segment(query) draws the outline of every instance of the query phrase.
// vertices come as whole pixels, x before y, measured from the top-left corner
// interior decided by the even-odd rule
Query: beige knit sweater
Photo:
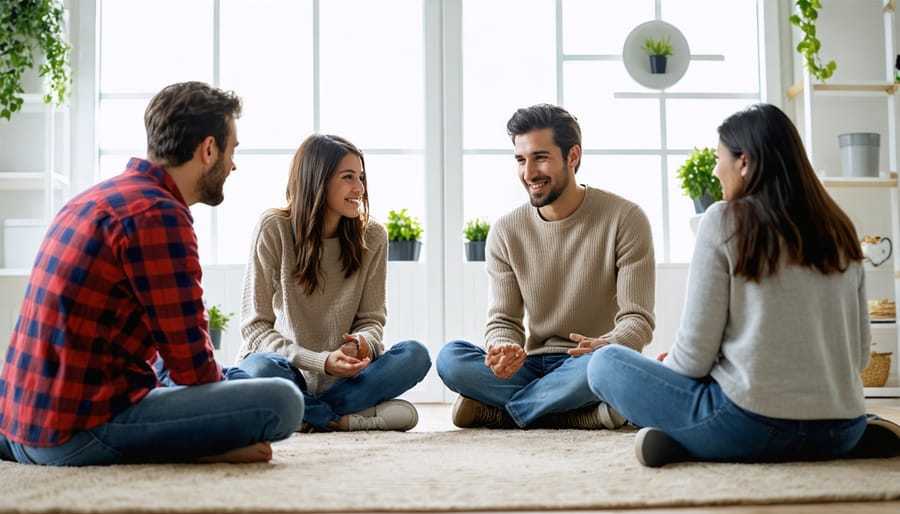
[[[647,217],[639,206],[611,193],[587,187],[583,202],[573,214],[560,221],[549,222],[542,219],[536,208],[526,204],[501,217],[488,235],[486,263],[491,291],[484,343],[508,341],[523,345],[528,354],[561,353],[577,345],[569,339],[570,332],[603,339],[639,350],[651,341],[654,324],[655,264],[651,230]]]
[[[370,354],[374,360],[384,351],[382,340],[386,314],[387,230],[378,222],[371,219],[366,235],[368,250],[364,252],[361,269],[346,279],[340,263],[340,248],[338,239],[325,239],[322,260],[324,287],[307,296],[292,275],[298,259],[294,251],[294,235],[289,218],[280,217],[273,209],[263,214],[255,229],[251,252],[244,280],[241,319],[242,346],[237,357],[238,363],[253,352],[273,352],[281,354],[302,372],[311,394],[326,390],[337,378],[325,374],[324,366],[327,354],[342,346],[342,333],[361,334],[370,346]]]

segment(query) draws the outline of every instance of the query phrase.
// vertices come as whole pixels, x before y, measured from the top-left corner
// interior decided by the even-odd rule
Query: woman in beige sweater
[[[422,380],[432,365],[426,347],[418,341],[402,341],[385,350],[382,339],[386,315],[387,232],[384,226],[369,216],[365,165],[362,151],[339,136],[314,134],[301,144],[292,161],[287,190],[287,207],[265,211],[256,228],[244,282],[241,327],[244,342],[238,356],[240,367],[255,377],[281,377],[293,380],[303,392],[306,407],[302,429],[311,431],[348,430],[410,430],[419,420],[414,405],[395,398]]]

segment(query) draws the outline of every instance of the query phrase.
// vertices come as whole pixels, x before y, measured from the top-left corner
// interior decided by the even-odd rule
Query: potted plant
[[[230,320],[234,315],[234,312],[225,314],[217,304],[208,308],[210,338],[213,344],[214,349],[219,349],[221,344],[221,336],[223,331],[227,330],[228,324]]]
[[[641,48],[649,55],[650,63],[651,73],[658,74],[662,74],[666,73],[667,57],[673,55],[673,49],[670,37],[666,36],[660,36],[657,40],[651,37],[646,39],[644,44]]]
[[[490,223],[484,218],[476,218],[466,222],[463,231],[463,235],[466,241],[465,245],[467,261],[485,261],[485,245],[487,236],[490,229]]]
[[[714,173],[716,165],[716,158],[714,149],[709,147],[699,148],[695,147],[693,152],[689,155],[687,159],[677,171],[677,177],[680,181],[684,194],[694,200],[695,212],[699,214],[704,212],[713,202],[723,199],[721,183]]]
[[[423,231],[420,220],[407,214],[407,209],[403,207],[400,211],[390,210],[385,225],[388,232],[389,244],[388,259],[396,261],[417,261],[421,248],[421,238]]]
[[[66,40],[64,29],[65,13],[62,0],[32,0],[14,2],[6,0],[0,13],[0,118],[10,119],[13,112],[21,111],[24,101],[23,77],[37,65],[37,76],[42,77],[47,84],[43,99],[45,103],[61,104],[69,96],[72,79],[69,66],[70,46]]]
[[[790,22],[802,31],[803,36],[796,49],[804,59],[805,65],[812,76],[824,82],[828,78],[832,76],[837,64],[832,60],[824,65],[818,54],[822,43],[816,38],[816,23],[818,16],[818,9],[822,8],[820,0],[795,0],[795,5],[797,9],[797,13],[790,16]]]

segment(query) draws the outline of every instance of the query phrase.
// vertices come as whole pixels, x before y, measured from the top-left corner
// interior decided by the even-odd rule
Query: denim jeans
[[[278,377],[290,380],[298,386],[303,395],[305,406],[304,420],[320,431],[328,430],[329,423],[338,420],[344,415],[361,411],[398,396],[412,388],[425,377],[432,364],[426,347],[418,341],[409,340],[394,344],[355,376],[338,380],[326,390],[314,395],[309,393],[306,382],[299,370],[291,365],[288,360],[279,354],[266,352],[251,354],[240,363],[239,367],[254,377]]]
[[[533,355],[527,356],[522,367],[509,379],[498,378],[484,362],[486,353],[483,348],[466,341],[451,341],[444,346],[438,356],[436,366],[438,374],[448,388],[455,392],[490,406],[504,409],[521,429],[528,427],[539,421],[552,426],[559,424],[558,420],[551,419],[566,412],[599,402],[588,386],[586,371],[589,360],[587,356],[574,357],[565,353]]]
[[[288,438],[300,424],[303,416],[303,399],[291,383],[282,379],[271,378],[228,381],[192,386],[159,387],[152,390],[141,400],[107,422],[92,429],[77,432],[70,440],[56,447],[34,447],[12,442],[0,434],[0,459],[17,461],[21,463],[66,466],[99,465],[144,462],[184,462],[265,441],[276,441]]]
[[[599,399],[606,402],[631,422],[639,426],[658,428],[680,443],[697,459],[708,461],[764,462],[796,460],[815,460],[839,457],[852,449],[865,430],[865,417],[834,420],[794,420],[770,418],[740,408],[726,397],[718,383],[710,377],[699,379],[684,376],[655,360],[625,347],[610,345],[593,352],[587,370],[589,386]]]

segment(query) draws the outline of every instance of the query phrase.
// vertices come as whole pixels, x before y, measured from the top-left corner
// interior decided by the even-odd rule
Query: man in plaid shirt
[[[275,378],[231,380],[248,376],[236,368],[223,370],[215,360],[202,298],[201,270],[190,205],[199,202],[214,206],[222,202],[224,181],[236,167],[232,159],[237,142],[235,121],[242,109],[240,97],[196,81],[167,86],[150,101],[145,113],[148,159],[132,158],[123,173],[91,187],[69,201],[55,217],[40,248],[0,376],[0,458],[25,463],[55,465],[86,465],[157,461],[267,461],[273,456],[269,442],[289,437],[303,420],[303,397],[290,381]],[[164,387],[153,368],[162,359],[165,363],[172,386]]]

